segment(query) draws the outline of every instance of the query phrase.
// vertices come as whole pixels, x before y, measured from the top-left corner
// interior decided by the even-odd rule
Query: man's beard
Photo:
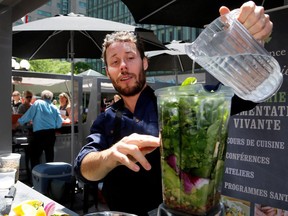
[[[114,80],[111,80],[114,87],[116,91],[118,91],[120,95],[127,96],[133,96],[141,92],[146,83],[146,80],[145,71],[142,71],[139,75],[139,80],[136,81],[136,85],[132,87],[127,87],[127,86],[123,88],[117,84],[118,83]]]

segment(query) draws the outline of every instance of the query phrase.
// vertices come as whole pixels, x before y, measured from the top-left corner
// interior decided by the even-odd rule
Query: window
[[[43,16],[47,17],[51,17],[51,12],[49,12],[41,10],[37,10],[37,14]]]
[[[86,2],[79,1],[79,6],[80,8],[84,8],[85,10],[86,6]]]

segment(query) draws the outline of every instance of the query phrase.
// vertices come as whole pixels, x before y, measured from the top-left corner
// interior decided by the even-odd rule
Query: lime
[[[43,207],[41,206],[37,209],[36,214],[35,216],[46,216],[46,213]]]
[[[35,216],[37,211],[32,205],[24,203],[23,205],[22,203],[22,208],[21,206],[23,212],[23,216]]]
[[[44,204],[43,203],[43,202],[39,200],[28,200],[24,201],[14,207],[13,206],[13,210],[16,216],[22,216],[27,214],[23,211],[25,210],[29,212],[27,213],[32,213],[30,212],[34,210],[31,210],[32,208],[35,209],[35,213],[36,213],[36,209],[37,209]],[[24,205],[24,210],[23,208]],[[28,208],[27,206],[28,204]]]

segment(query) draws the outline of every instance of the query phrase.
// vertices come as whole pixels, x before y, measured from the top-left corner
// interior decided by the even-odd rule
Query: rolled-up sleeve
[[[83,146],[76,158],[75,160],[75,164],[74,168],[77,179],[78,178],[84,182],[92,182],[84,178],[81,172],[81,163],[85,156],[91,152],[94,152],[101,151],[108,148],[109,146],[106,140],[106,134],[103,121],[105,121],[104,115],[99,115],[92,125],[91,130],[90,129],[91,134],[86,138],[87,144]]]

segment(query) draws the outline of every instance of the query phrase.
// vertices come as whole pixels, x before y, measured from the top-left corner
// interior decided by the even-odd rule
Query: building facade
[[[129,10],[124,3],[120,0],[87,0],[87,16],[100,18],[114,21],[123,23],[138,26],[147,29],[153,30],[159,40],[163,43],[168,43],[174,40],[189,42],[194,41],[200,33],[202,29],[193,28],[189,27],[185,27],[177,26],[179,27],[164,25],[136,24]],[[93,66],[97,71],[101,71],[104,65],[100,60],[88,60]]]
[[[13,25],[22,24],[28,22],[34,21],[40,19],[51,17],[61,14],[63,15],[68,14],[72,12],[76,14],[81,14],[86,15],[87,9],[87,0],[51,0],[39,8],[29,13],[24,17],[20,20],[19,20]]]

